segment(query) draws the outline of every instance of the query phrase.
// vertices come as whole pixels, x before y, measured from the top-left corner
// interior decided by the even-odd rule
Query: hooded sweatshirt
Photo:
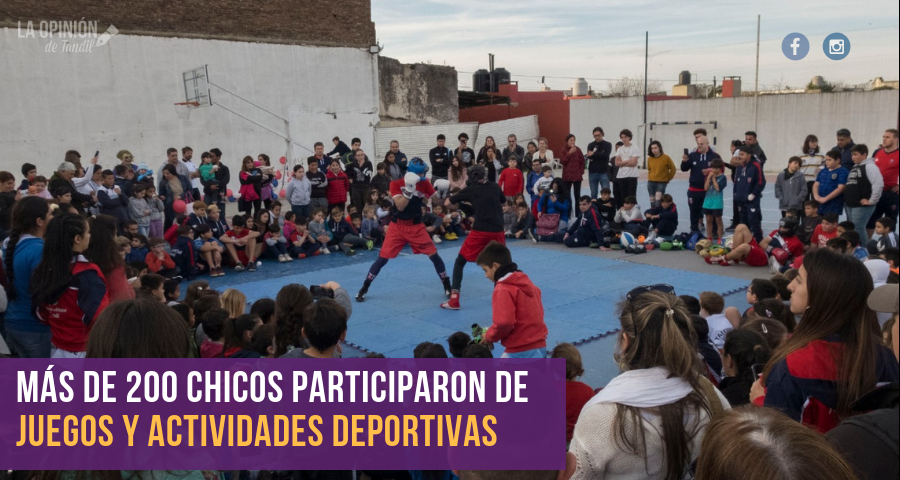
[[[490,342],[500,342],[508,353],[517,353],[545,347],[548,330],[544,320],[544,312],[541,300],[541,292],[522,271],[518,271],[515,263],[499,267],[495,274],[495,286],[492,298],[492,324],[483,337]]]
[[[807,197],[807,191],[806,178],[799,170],[795,173],[790,173],[787,168],[778,174],[775,186],[775,195],[779,202],[779,209],[784,211],[791,210],[802,210],[805,201]]]

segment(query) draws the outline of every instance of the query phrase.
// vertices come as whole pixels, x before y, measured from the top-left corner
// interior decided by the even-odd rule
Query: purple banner
[[[560,359],[341,359],[337,360],[141,359],[42,360],[5,359],[0,374],[0,449],[3,468],[19,470],[198,470],[203,469],[236,470],[465,469],[556,470],[565,468],[565,362]]]

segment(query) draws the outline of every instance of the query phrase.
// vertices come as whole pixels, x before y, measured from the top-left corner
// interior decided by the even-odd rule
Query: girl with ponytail
[[[51,217],[49,203],[40,197],[29,196],[19,200],[12,209],[10,223],[10,235],[4,251],[4,265],[7,276],[7,295],[9,302],[5,319],[6,339],[11,351],[21,358],[50,358],[51,337],[50,327],[37,319],[33,312],[30,285],[32,273],[40,262],[44,244],[43,237]]]
[[[751,387],[756,380],[751,367],[756,364],[765,365],[771,356],[771,351],[765,338],[755,331],[741,328],[729,331],[726,335],[723,350],[723,366],[727,377],[722,380],[718,386],[719,389],[733,407],[749,403],[749,395]],[[761,368],[758,373],[762,372]]]
[[[275,322],[276,326],[275,347],[275,358],[280,357],[295,347],[300,347],[302,338],[301,331],[303,324],[303,310],[314,301],[312,294],[305,286],[298,284],[289,284],[281,288],[275,299]]]
[[[255,328],[262,325],[262,321],[257,315],[249,314],[243,314],[235,318],[228,319],[225,323],[223,339],[223,347],[221,356],[225,358],[259,358],[262,356],[252,349],[251,343],[252,333]]]
[[[679,480],[683,478],[690,463],[698,456],[700,444],[707,425],[718,413],[730,408],[727,401],[704,376],[702,362],[687,338],[695,338],[691,317],[683,301],[674,295],[674,289],[666,284],[634,288],[619,307],[621,328],[616,358],[623,373],[615,378],[585,405],[576,424],[569,454],[578,459],[574,479],[600,478],[610,474],[617,477]]]
[[[31,283],[32,299],[38,319],[50,325],[52,346],[51,358],[84,358],[86,339],[94,321],[109,303],[105,277],[98,266],[88,261],[82,254],[90,244],[90,229],[87,220],[79,215],[65,213],[54,218],[50,221],[46,232],[42,258],[33,275]]]

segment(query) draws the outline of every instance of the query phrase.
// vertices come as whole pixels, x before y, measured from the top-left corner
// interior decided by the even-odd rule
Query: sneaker
[[[589,248],[595,249],[600,247],[600,244],[595,242],[589,244]]]
[[[533,233],[529,231],[527,234],[527,238],[531,240],[535,243],[538,243],[538,239],[537,238]]]
[[[770,269],[773,275],[775,275],[781,273],[781,270],[782,266],[777,260],[774,256],[770,256],[769,259],[769,263]]]
[[[284,263],[290,260],[283,254],[282,254],[278,256],[278,260],[280,263]]]
[[[355,298],[357,302],[364,302],[367,292],[367,287],[363,286],[359,291],[356,296]]]
[[[453,310],[460,310],[459,296],[459,292],[454,290],[451,293],[449,300],[440,304],[441,308]]]
[[[174,280],[180,283],[181,282],[183,281],[183,277],[181,276],[175,276],[170,279],[173,280]]]
[[[710,256],[708,257],[704,257],[705,262],[708,264],[718,263],[725,257],[719,256]]]
[[[650,232],[650,233],[647,237],[644,243],[650,243],[654,241],[657,237],[657,233],[655,232]]]
[[[451,233],[446,234],[444,238],[451,241],[458,240],[458,236],[454,233],[451,232]]]
[[[219,278],[220,277],[225,275],[224,269],[222,267],[218,267],[217,270]]]
[[[321,253],[326,255],[331,254],[331,253],[330,249],[326,247],[322,247],[320,250]]]
[[[366,243],[367,250],[372,250],[374,247],[374,242],[371,240],[367,240]]]
[[[355,255],[355,251],[352,249],[348,248],[344,250],[343,251],[346,256],[353,256]]]
[[[436,234],[432,236],[433,243],[438,244],[442,243],[442,241],[440,237]]]
[[[298,260],[302,260],[304,259],[308,257],[306,256],[308,255],[302,253],[298,254]]]
[[[317,256],[323,253],[322,252],[321,250],[318,250],[313,253],[313,256]]]
[[[251,261],[248,266],[248,271],[253,272],[255,272],[257,268],[257,263],[259,262],[255,262]]]
[[[239,272],[244,271],[244,267],[242,264],[238,263],[234,268],[235,271]]]

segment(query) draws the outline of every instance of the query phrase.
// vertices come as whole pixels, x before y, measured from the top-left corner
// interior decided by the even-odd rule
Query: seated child
[[[299,259],[303,259],[321,254],[324,250],[325,253],[331,253],[316,238],[310,227],[313,223],[304,217],[297,216],[292,212],[286,212],[285,217],[286,223],[285,230],[288,230],[288,221],[293,226],[291,233],[286,238],[289,244],[290,255],[295,256]]]
[[[234,215],[232,222],[232,228],[224,233],[219,239],[225,246],[234,265],[234,271],[243,271],[245,267],[250,271],[256,271],[257,251],[257,238],[259,234],[248,229],[246,219],[243,215]]]
[[[584,374],[584,370],[580,353],[575,346],[569,343],[560,343],[552,351],[551,358],[565,358],[566,366],[566,440],[567,444],[571,441],[578,418],[583,407],[594,394],[593,388],[576,379]]]
[[[649,242],[659,239],[662,241],[671,241],[677,229],[678,223],[678,213],[672,196],[668,194],[664,194],[661,199],[660,205],[652,208],[645,212],[645,215],[650,233],[646,241]],[[718,220],[721,222],[721,215]]]
[[[751,367],[756,364],[766,364],[771,356],[771,349],[769,344],[763,336],[747,327],[730,331],[726,334],[723,346],[723,365],[726,376],[720,383],[718,388],[733,407],[749,404],[750,388],[756,381]],[[759,325],[764,329],[768,330],[765,325]]]
[[[171,257],[165,250],[165,240],[159,237],[151,237],[148,243],[149,251],[144,260],[147,264],[149,272],[158,274],[168,278],[175,278],[181,272]]]
[[[264,235],[264,239],[266,246],[266,253],[273,258],[277,258],[279,262],[283,263],[292,261],[294,259],[288,254],[287,247],[287,240],[283,234],[282,228],[276,223],[272,223],[265,227],[266,229],[266,234]]]
[[[193,212],[188,216],[187,221],[187,225],[191,226],[191,227],[196,229],[197,226],[207,223],[208,219],[206,215],[207,209],[207,205],[202,201],[197,201],[193,202],[192,206]]]
[[[840,237],[830,238],[826,244],[826,248],[830,249],[836,253],[845,254],[852,253],[850,250],[850,246],[849,242],[845,239]]]
[[[335,251],[339,249],[345,253],[345,255],[350,256],[354,254],[351,250],[349,246],[345,246],[343,242],[344,238],[351,230],[350,224],[343,216],[343,212],[336,207],[331,211],[331,215],[326,224],[328,228],[334,236],[328,246]],[[352,206],[347,208],[349,211]]]
[[[636,235],[645,234],[647,231],[643,224],[644,219],[641,213],[641,209],[637,202],[636,197],[630,196],[624,199],[624,204],[616,213],[614,220],[615,226],[624,231],[628,231]]]
[[[171,249],[171,255],[176,267],[188,281],[192,281],[199,272],[201,268],[206,268],[205,264],[197,264],[193,247],[194,231],[189,225],[182,225],[177,228],[178,237]]]
[[[433,212],[428,212],[426,206],[422,204],[422,210],[423,214],[422,221],[425,226],[426,231],[432,238],[435,244],[442,243],[441,236],[444,235],[445,231],[443,227],[443,219]]]
[[[195,232],[196,237],[193,242],[193,245],[196,258],[198,264],[205,264],[211,277],[224,276],[224,272],[222,268],[222,255],[225,250],[224,245],[218,240],[213,237],[212,230],[208,224],[204,224],[196,227]]]
[[[163,289],[165,300],[168,306],[180,305],[179,299],[180,297],[180,281],[173,279],[166,279],[163,285]]]
[[[125,260],[128,263],[139,261],[143,262],[149,252],[147,246],[148,240],[146,236],[139,234],[132,236],[130,241],[131,247],[130,253],[127,253]]]
[[[819,203],[814,200],[811,200],[804,203],[804,216],[801,220],[798,235],[801,241],[805,245],[809,245],[814,232],[817,226],[821,223],[822,219],[818,212]]]
[[[199,348],[200,354],[200,358],[221,358],[224,347],[223,341],[225,324],[229,319],[229,315],[228,311],[222,308],[213,308],[202,315],[202,324],[203,332],[206,337],[201,343]]]
[[[855,224],[850,221],[843,221],[838,223],[837,228],[837,236],[841,235],[847,231],[855,231]]]
[[[742,261],[746,262],[748,266],[755,267],[760,267],[769,265],[766,252],[756,241],[749,229],[745,224],[738,224],[734,232],[732,250],[725,255],[705,257],[705,261],[710,264],[716,263],[722,266],[730,266],[730,262],[739,263]]]
[[[483,336],[481,344],[490,344],[498,341],[506,348],[501,358],[545,358],[547,353],[546,349],[547,327],[544,321],[544,311],[541,299],[541,292],[512,260],[509,248],[493,240],[480,253],[475,262],[484,270],[486,278],[494,282],[494,290],[492,298],[492,323]]]
[[[838,223],[838,213],[829,212],[821,215],[821,222],[814,229],[808,248],[812,250],[825,247],[828,241],[834,238],[838,235],[837,229]]]
[[[853,231],[846,231],[839,237],[848,241],[851,255],[860,260],[864,261],[868,259],[868,250],[864,247],[860,245],[861,240],[859,232]]]
[[[883,251],[887,248],[898,248],[898,233],[894,231],[895,227],[895,223],[893,219],[888,217],[884,217],[877,220],[875,224],[875,233],[879,238],[876,240],[870,240],[869,243],[875,245],[875,249],[879,252]],[[34,182],[38,182],[36,178]]]
[[[349,228],[341,243],[341,248],[346,255],[349,250],[350,255],[355,254],[354,248],[365,248],[370,251],[374,246],[374,241],[363,239],[361,235],[361,228],[362,218],[359,213],[354,212],[350,216]]]
[[[504,232],[507,237],[511,236],[513,227],[518,219],[518,214],[515,207],[515,202],[508,200],[502,205],[503,217],[503,226]]]
[[[523,204],[516,205],[517,214],[517,218],[510,234],[507,235],[508,238],[513,238],[520,239],[527,238],[532,234],[535,224],[535,220],[528,206]]]
[[[375,245],[379,245],[383,242],[384,236],[380,225],[376,216],[376,207],[373,205],[366,205],[363,210],[363,216],[361,224],[360,232],[363,239],[372,241]]]
[[[308,223],[308,228],[312,238],[321,245],[320,247],[321,253],[330,254],[331,250],[327,247],[332,241],[335,235],[330,230],[325,220],[326,215],[325,211],[321,209],[313,210],[312,218]],[[287,219],[287,214],[284,215]]]
[[[471,337],[465,332],[458,331],[448,337],[448,344],[451,357],[456,358],[463,358],[465,350],[471,341]]]
[[[723,312],[724,310],[724,299],[719,293],[708,291],[700,293],[699,297],[701,309],[700,316],[705,318],[709,329],[708,337],[710,342],[717,350],[721,352],[724,346],[726,336],[728,332],[737,326],[737,323],[732,323]]]

